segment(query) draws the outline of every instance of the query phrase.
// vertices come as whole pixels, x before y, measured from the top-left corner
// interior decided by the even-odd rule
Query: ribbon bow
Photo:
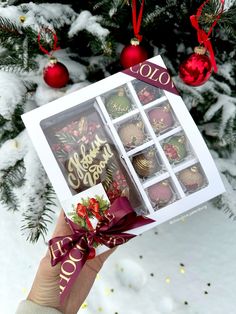
[[[214,53],[211,42],[209,38],[210,35],[214,27],[217,23],[223,11],[224,5],[224,0],[220,0],[221,4],[221,8],[219,12],[207,33],[202,29],[200,28],[199,23],[199,19],[202,13],[203,7],[211,0],[206,0],[198,9],[196,15],[194,15],[190,16],[190,20],[192,25],[197,31],[197,36],[199,44],[202,45],[202,43],[209,52],[211,62],[215,72],[217,72],[217,67],[215,59]]]
[[[113,203],[109,209],[98,222],[96,228],[93,230],[87,230],[76,224],[66,217],[65,218],[72,231],[72,234],[64,236],[59,236],[54,238],[49,241],[49,248],[51,255],[51,265],[54,266],[61,261],[60,280],[59,284],[60,288],[60,299],[62,303],[66,295],[70,289],[86,261],[91,253],[95,253],[94,245],[101,244],[111,248],[124,243],[137,235],[126,233],[126,231],[154,222],[152,219],[141,216],[137,216],[126,197],[118,197]]]
[[[89,204],[90,205],[86,206],[80,203],[78,203],[76,207],[76,211],[78,215],[79,216],[85,219],[86,224],[89,230],[93,230],[94,229],[89,219],[89,212],[98,220],[99,220],[103,217],[99,214],[100,207],[99,206],[99,202],[94,198],[90,198],[89,200]]]

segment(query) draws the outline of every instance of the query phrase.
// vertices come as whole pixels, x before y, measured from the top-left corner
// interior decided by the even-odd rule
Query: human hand
[[[47,250],[46,256],[42,258],[30,292],[27,298],[29,300],[40,305],[55,308],[65,314],[76,314],[87,296],[93,284],[97,274],[100,270],[103,264],[108,257],[115,249],[111,249],[103,253],[93,259],[87,261],[80,272],[75,282],[67,296],[63,304],[60,304],[59,278],[60,270],[60,265],[58,264],[52,267],[50,260],[50,254]],[[63,211],[61,211],[55,230],[52,237],[67,235],[71,233],[71,230],[65,221]]]

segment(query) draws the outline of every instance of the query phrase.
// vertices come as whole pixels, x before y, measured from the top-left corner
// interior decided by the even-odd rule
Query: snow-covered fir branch
[[[2,71],[0,71],[0,115],[7,119],[10,119],[17,105],[22,102],[22,101],[25,96],[27,90],[25,86],[23,81],[13,73],[9,73]]]

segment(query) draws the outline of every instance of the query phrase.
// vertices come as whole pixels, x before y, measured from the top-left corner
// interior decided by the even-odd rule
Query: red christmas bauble
[[[200,54],[198,50],[195,50],[195,53],[191,54],[179,67],[179,76],[183,81],[185,83],[188,85],[193,86],[199,86],[203,84],[210,78],[212,71],[212,65],[210,60],[208,56],[202,53],[201,51],[205,52],[199,48],[200,50]]]
[[[139,41],[136,39],[132,39],[131,42],[131,44],[125,47],[124,48],[121,53],[120,58],[120,62],[123,68],[128,68],[146,60],[148,58],[148,54],[146,50],[141,46],[139,45]]]
[[[50,87],[57,88],[61,88],[65,86],[68,83],[69,79],[69,73],[65,65],[57,61],[57,59],[53,58],[51,58],[49,64],[44,68],[43,72],[43,76],[45,81]]]

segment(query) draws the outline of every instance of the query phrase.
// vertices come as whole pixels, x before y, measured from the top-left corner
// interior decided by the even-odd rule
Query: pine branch
[[[14,138],[23,130],[24,130],[25,127],[21,118],[21,116],[24,112],[23,108],[23,104],[18,104],[15,109],[12,115],[11,120],[8,120],[3,117],[0,114],[0,125],[2,128],[2,130],[0,132],[0,143],[4,142],[9,139]]]
[[[222,210],[223,210],[223,212],[227,214],[228,218],[233,220],[236,221],[236,215],[230,207],[230,204],[224,202],[223,198],[221,197],[223,196],[219,196],[217,197],[213,200],[213,204],[217,209]]]
[[[12,190],[12,187],[7,184],[6,182],[2,182],[0,185],[0,202],[4,205],[6,205],[8,210],[17,211],[18,209],[18,200],[16,196]]]
[[[0,127],[4,126],[8,120],[6,119],[1,115],[0,116]]]
[[[7,205],[8,209],[14,211],[18,210],[19,204],[19,202],[16,196],[13,191],[15,187],[20,187],[23,185],[24,181],[25,169],[23,160],[18,160],[15,165],[10,167],[6,170],[2,170],[3,175],[2,176],[0,184],[0,198],[3,203]]]
[[[26,71],[33,70],[37,69],[37,63],[33,60],[27,60],[27,67],[25,67],[25,63],[23,59],[19,59],[19,55],[18,57],[12,55],[8,55],[5,59],[3,56],[0,60],[0,70],[7,72],[11,72],[20,74],[24,74]]]
[[[32,28],[28,27],[19,26],[12,22],[6,18],[0,17],[0,43],[2,47],[6,48],[6,51],[1,53],[0,68],[2,70],[14,72],[18,73],[35,69],[37,68],[37,64],[34,59],[34,58],[39,51],[38,47],[37,38],[37,34]]]
[[[51,208],[56,205],[54,201],[55,199],[55,193],[51,185],[47,183],[45,187],[45,194],[41,196],[44,200],[44,206],[41,207],[43,208],[39,208],[31,207],[30,203],[29,206],[27,210],[23,215],[23,220],[24,224],[22,225],[21,230],[28,234],[26,239],[33,243],[37,242],[40,236],[42,236],[44,240],[48,230],[47,225],[47,224],[52,222],[52,218],[51,215],[55,211]]]
[[[22,33],[21,34],[21,29],[15,24],[8,19],[0,16],[0,42],[5,48],[5,44],[7,47],[10,41],[11,43],[12,39],[19,39]]]
[[[236,12],[236,4],[235,4],[228,10],[224,12],[223,13],[219,21],[219,25],[227,34],[232,36],[234,38],[234,42],[235,44],[236,30],[236,18],[235,20]]]

